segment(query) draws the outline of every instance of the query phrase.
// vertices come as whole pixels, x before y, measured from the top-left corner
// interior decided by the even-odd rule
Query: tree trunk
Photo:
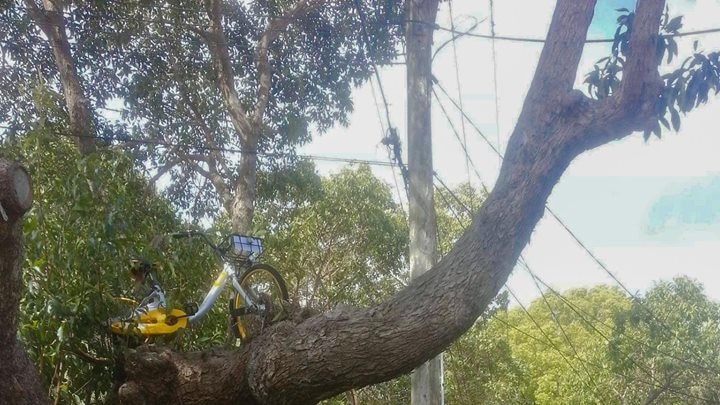
[[[87,155],[95,150],[95,138],[96,133],[89,101],[84,92],[71,51],[65,28],[65,20],[63,14],[63,5],[62,0],[43,0],[43,8],[41,9],[31,0],[25,0],[29,14],[44,33],[48,37],[62,85],[69,119],[71,135],[75,138],[76,144],[82,155]]]
[[[662,0],[639,0],[623,80],[617,93],[601,101],[590,100],[572,88],[596,0],[558,0],[544,48],[516,127],[511,136],[498,181],[466,232],[447,255],[427,272],[414,279],[406,288],[379,305],[369,308],[341,308],[294,323],[287,320],[270,327],[239,351],[215,351],[210,353],[136,352],[127,360],[128,381],[121,387],[120,398],[123,403],[143,403],[224,404],[311,404],[351,389],[389,380],[409,371],[443,351],[469,328],[492,300],[507,279],[543,212],[548,196],[571,161],[583,152],[643,129],[654,116],[653,110],[661,85],[657,71],[656,54],[659,22],[664,6]]]
[[[21,343],[17,340],[18,310],[21,293],[22,233],[22,217],[32,206],[32,189],[28,173],[19,165],[0,158],[0,326],[0,404],[40,404],[47,403],[45,389],[40,382],[36,370],[29,360]]]
[[[253,153],[243,153],[240,157],[240,161],[238,173],[238,178],[235,187],[232,206],[231,217],[233,232],[248,234],[252,229],[252,224],[254,213],[254,203],[256,198],[257,178],[257,154]],[[251,149],[253,150],[257,149],[257,138],[254,138],[252,143],[243,146],[242,150]]]
[[[434,29],[432,25],[435,21],[438,7],[438,0],[409,0],[407,4],[408,21],[406,32],[407,78],[407,108],[409,184],[410,271],[413,279],[430,269],[437,262],[437,226],[434,201],[431,117],[432,74],[431,67],[431,55]],[[440,405],[444,404],[443,387],[443,365],[442,354],[416,368],[411,376],[411,405]]]
[[[260,133],[261,117],[252,121],[242,106],[235,87],[234,78],[227,44],[222,25],[222,0],[210,0],[208,4],[208,15],[210,19],[210,30],[205,36],[213,60],[213,64],[217,77],[217,84],[234,128],[239,138],[242,151],[235,184],[229,188],[233,190],[232,201],[230,207],[226,207],[230,216],[233,232],[246,233],[251,230],[256,192],[257,162],[257,147]]]

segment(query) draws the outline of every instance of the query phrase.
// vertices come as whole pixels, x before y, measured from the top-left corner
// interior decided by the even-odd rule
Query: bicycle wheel
[[[253,302],[245,302],[242,296],[236,292],[231,301],[230,328],[234,336],[245,343],[266,324],[278,320],[284,313],[283,302],[288,300],[287,288],[283,279],[275,268],[267,264],[255,264],[246,271],[240,278],[240,284]],[[260,310],[257,306],[261,304],[264,305],[264,310]],[[234,315],[239,312],[248,312],[241,315]]]

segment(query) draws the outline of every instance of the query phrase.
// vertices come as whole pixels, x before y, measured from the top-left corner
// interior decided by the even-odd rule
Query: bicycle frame
[[[250,241],[249,255],[244,257],[227,255],[228,249],[219,248],[205,234],[188,231],[171,235],[175,237],[182,237],[201,236],[215,252],[218,258],[223,264],[222,269],[199,306],[195,306],[196,309],[165,309],[164,297],[160,306],[141,308],[141,303],[136,303],[137,307],[130,318],[114,318],[109,320],[109,325],[112,332],[119,335],[138,334],[147,337],[169,335],[187,327],[205,317],[218,299],[230,280],[237,297],[241,298],[243,303],[242,315],[263,313],[266,309],[266,305],[251,290],[247,290],[242,286],[239,277],[245,277],[245,271],[251,271],[255,262],[253,255],[260,252],[259,242],[255,247]],[[234,238],[243,238],[243,235],[230,235]],[[235,314],[231,305],[231,315]],[[239,240],[240,245],[245,241]]]
[[[188,323],[192,324],[205,316],[215,303],[227,284],[229,279],[232,280],[232,285],[236,292],[241,295],[241,296],[245,302],[251,302],[260,309],[264,309],[264,305],[256,303],[242,287],[238,281],[235,267],[229,264],[225,263],[221,272],[204,298],[197,311],[194,315],[188,317]]]

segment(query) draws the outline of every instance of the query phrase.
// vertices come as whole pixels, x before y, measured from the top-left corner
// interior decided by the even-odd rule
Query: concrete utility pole
[[[432,84],[431,57],[434,26],[438,8],[438,0],[408,0],[407,5],[407,16],[408,20],[406,28],[408,139],[409,193],[410,263],[411,278],[417,277],[432,267],[437,259],[437,226],[434,205],[431,124],[431,106]],[[444,405],[442,354],[415,369],[411,377],[411,405]]]

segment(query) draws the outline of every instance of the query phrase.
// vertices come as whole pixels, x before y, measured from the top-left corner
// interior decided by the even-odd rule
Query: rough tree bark
[[[63,89],[70,125],[71,134],[75,139],[76,144],[82,155],[87,155],[95,150],[95,130],[91,108],[82,86],[81,80],[78,74],[75,61],[72,55],[66,31],[62,0],[43,0],[41,9],[33,0],[23,0],[30,16],[48,38]]]
[[[437,262],[437,225],[434,201],[431,116],[432,74],[431,63],[434,26],[438,8],[438,0],[411,0],[406,3],[406,11],[408,22],[406,28],[408,157],[409,169],[409,217],[410,239],[409,252],[411,279],[416,278],[431,268]],[[440,405],[444,404],[443,385],[443,363],[442,354],[415,368],[411,376],[411,405]]]
[[[0,404],[40,404],[47,403],[46,391],[40,382],[35,368],[29,360],[21,343],[17,340],[18,312],[21,290],[22,238],[22,216],[31,208],[33,199],[30,179],[24,168],[19,165],[0,158],[0,326],[0,388]]]

